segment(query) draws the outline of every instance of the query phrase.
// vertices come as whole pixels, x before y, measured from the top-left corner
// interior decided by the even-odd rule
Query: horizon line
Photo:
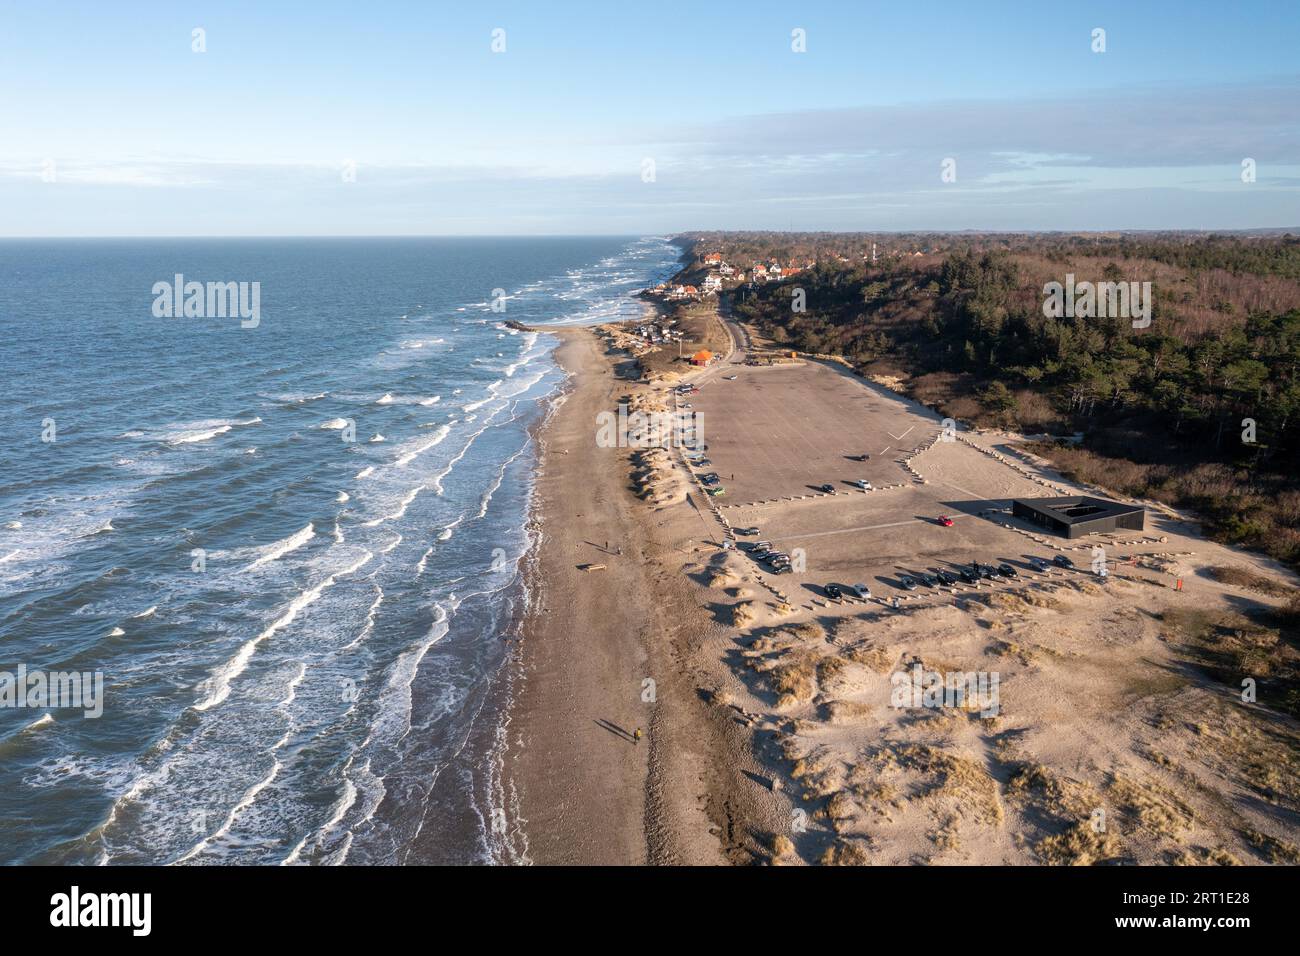
[[[145,240],[274,240],[291,239],[314,240],[355,239],[520,239],[650,238],[658,235],[669,241],[709,234],[837,235],[954,236],[1037,236],[1070,235],[1088,236],[1157,234],[1228,235],[1275,233],[1279,235],[1300,234],[1300,224],[1292,225],[1225,228],[1205,227],[1163,227],[1096,229],[1001,229],[987,228],[940,229],[799,229],[757,228],[699,228],[668,233],[606,232],[578,233],[396,233],[266,234],[141,234],[0,235],[0,242],[26,241]]]

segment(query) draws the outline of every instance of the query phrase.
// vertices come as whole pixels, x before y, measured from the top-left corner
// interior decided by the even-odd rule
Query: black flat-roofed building
[[[1120,529],[1143,531],[1145,513],[1143,507],[1089,496],[1072,496],[1047,498],[1017,499],[1013,501],[1013,515],[1049,529],[1071,539],[1094,533],[1107,533]]]

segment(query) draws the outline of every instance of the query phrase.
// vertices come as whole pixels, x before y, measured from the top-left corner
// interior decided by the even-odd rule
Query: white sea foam
[[[315,837],[315,845],[319,846],[327,834],[342,821],[350,809],[355,804],[358,792],[357,788],[349,778],[345,777],[343,781],[343,790],[333,809],[329,818],[323,826],[313,834],[303,837],[283,861],[281,865],[293,865],[297,863],[305,846],[309,840]]]
[[[297,549],[315,536],[314,524],[310,523],[292,535],[268,545],[263,549],[262,553],[246,570],[252,570],[262,565],[275,560]]]
[[[375,403],[386,405],[409,405],[430,406],[440,401],[440,396],[396,395],[389,393]]]
[[[315,601],[341,577],[354,573],[370,561],[375,556],[367,549],[363,556],[347,568],[329,575],[313,587],[302,592],[289,603],[282,614],[256,636],[243,644],[235,655],[212,674],[199,688],[205,692],[204,698],[193,707],[198,711],[206,711],[223,702],[229,695],[231,682],[243,673],[258,647],[277,632],[292,623],[299,613]]]
[[[402,518],[411,503],[426,487],[422,484],[410,489],[400,500],[399,506],[395,511],[361,523],[363,527],[373,527],[388,521],[394,521]]]
[[[206,441],[230,431],[233,426],[229,425],[223,425],[209,430],[183,433],[168,439],[169,444],[178,445]]]
[[[340,430],[346,428],[348,424],[347,420],[340,418],[334,418],[320,425],[318,428],[328,430]]]
[[[385,594],[381,586],[377,582],[375,586],[375,596],[369,609],[363,627],[355,638],[340,650],[347,651],[363,644],[373,631],[377,613],[385,598]]]
[[[19,731],[20,733],[27,732],[43,728],[54,723],[54,718],[52,714],[46,713],[25,726]]]
[[[233,428],[257,424],[263,422],[259,416],[246,420],[211,420],[193,423],[179,427],[181,429],[167,436],[165,440],[169,445],[180,445],[206,441],[228,432]]]
[[[262,779],[249,788],[227,815],[221,826],[213,833],[203,838],[177,860],[178,863],[184,863],[196,856],[214,842],[227,834],[233,826],[240,813],[252,805],[258,794],[273,782],[282,766],[280,759],[274,758],[271,771]]]
[[[299,405],[325,398],[328,392],[320,392],[318,393],[292,393],[268,394],[261,396],[277,402],[289,405]]]
[[[306,673],[306,665],[301,662],[297,662],[295,675],[286,686],[286,695],[277,706],[280,710],[287,713],[289,707],[297,698],[297,689],[305,677]],[[273,749],[278,749],[290,738],[287,733]]]
[[[367,466],[357,473],[355,477],[356,480],[361,480],[366,478],[373,474],[375,470],[374,466]]]
[[[408,465],[417,457],[424,452],[438,445],[446,438],[450,431],[450,426],[443,424],[430,439],[417,444],[395,461],[400,468]]]
[[[496,398],[498,390],[503,383],[503,380],[497,380],[488,386],[488,396],[478,401],[466,404],[463,411],[472,412],[487,404]]]
[[[429,629],[421,640],[401,653],[390,667],[384,688],[380,692],[379,719],[377,723],[383,729],[382,739],[399,740],[411,731],[412,686],[420,665],[430,648],[441,640],[448,632],[450,615],[447,608],[441,603],[434,603],[434,617]],[[448,601],[454,611],[458,603],[453,595]],[[400,725],[395,726],[395,721],[400,721]]]
[[[394,512],[386,516],[388,520],[396,520],[401,518],[405,513],[411,503],[426,487],[422,484],[411,488],[408,492],[401,500],[398,509]]]

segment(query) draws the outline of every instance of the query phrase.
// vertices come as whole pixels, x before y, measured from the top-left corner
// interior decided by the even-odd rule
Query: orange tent
[[[692,364],[701,366],[706,365],[713,357],[711,352],[707,350],[701,350],[694,355],[691,359]]]

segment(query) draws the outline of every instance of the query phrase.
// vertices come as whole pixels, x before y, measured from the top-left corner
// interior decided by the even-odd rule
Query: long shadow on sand
[[[620,738],[627,742],[636,744],[636,740],[633,734],[625,729],[605,719],[596,719],[594,722],[603,729]]]

